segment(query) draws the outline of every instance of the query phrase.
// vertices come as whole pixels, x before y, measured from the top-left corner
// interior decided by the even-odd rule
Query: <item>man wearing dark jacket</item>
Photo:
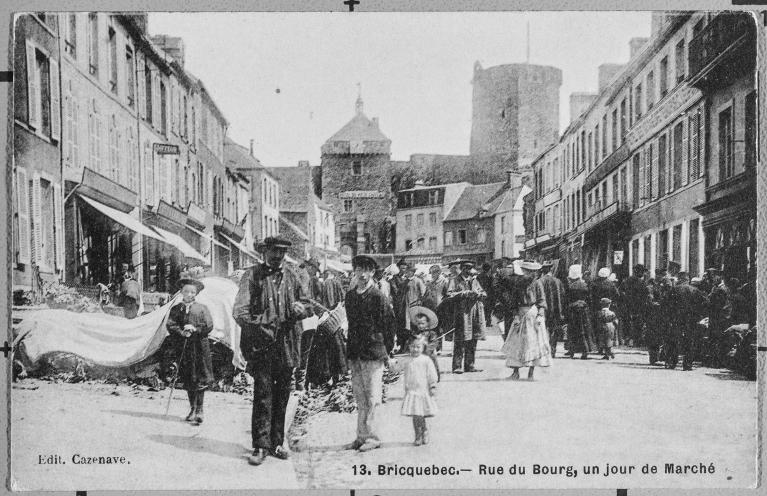
[[[358,411],[356,438],[347,448],[367,451],[380,447],[381,443],[377,423],[378,409],[382,401],[383,371],[393,345],[394,337],[393,327],[394,316],[388,302],[378,289],[373,278],[377,265],[371,257],[359,255],[352,259],[356,285],[350,289],[346,296],[345,305],[349,327],[348,331],[347,356],[350,364],[352,379],[352,388]]]
[[[546,312],[545,317],[546,323],[546,327],[550,335],[550,341],[552,357],[556,356],[556,349],[561,329],[561,324],[564,320],[564,310],[566,307],[566,296],[562,282],[551,273],[553,262],[547,261],[541,265],[541,275],[539,279],[542,286],[546,301]]]
[[[647,286],[644,280],[646,269],[641,263],[634,266],[632,275],[625,279],[620,288],[620,307],[625,324],[626,333],[630,345],[637,346],[640,342],[647,317],[647,313],[650,297]]]
[[[267,237],[260,247],[266,261],[251,267],[242,277],[233,308],[233,317],[241,328],[240,348],[247,363],[246,371],[254,378],[254,392],[251,431],[254,451],[248,460],[251,465],[260,465],[268,454],[280,459],[288,459],[289,453],[283,448],[285,415],[295,369],[300,363],[301,320],[311,314],[302,300],[306,298],[305,289],[294,269],[282,266],[290,241],[280,237]]]
[[[678,272],[677,283],[669,293],[669,304],[670,310],[668,314],[671,319],[670,330],[666,336],[665,351],[666,369],[674,369],[678,362],[679,353],[683,354],[683,370],[691,370],[695,354],[698,350],[699,339],[698,334],[698,324],[705,314],[708,301],[701,291],[690,285],[688,274],[684,272]]]

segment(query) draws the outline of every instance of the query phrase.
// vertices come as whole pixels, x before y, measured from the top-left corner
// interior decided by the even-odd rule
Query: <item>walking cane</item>
[[[174,376],[171,382],[171,386],[170,393],[166,407],[165,416],[167,416],[169,412],[169,409],[176,383],[178,378],[180,367],[181,360],[183,357],[184,352],[188,341],[188,337],[185,337],[184,342],[180,356],[177,364],[176,369],[174,372]]]

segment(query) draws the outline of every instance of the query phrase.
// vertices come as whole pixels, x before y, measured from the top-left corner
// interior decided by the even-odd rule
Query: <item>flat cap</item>
[[[378,269],[378,264],[373,258],[366,255],[358,255],[353,257],[351,261],[353,268],[360,268],[364,270],[374,270]]]

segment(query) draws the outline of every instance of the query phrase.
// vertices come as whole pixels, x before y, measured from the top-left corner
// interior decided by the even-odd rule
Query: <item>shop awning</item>
[[[328,269],[334,270],[338,272],[351,272],[352,268],[351,264],[338,261],[334,260],[327,260],[325,263],[325,268]]]
[[[164,242],[166,240],[159,234],[148,227],[140,223],[139,221],[128,214],[108,206],[82,195],[77,195],[85,202],[103,214],[122,225],[135,232]]]
[[[218,241],[213,237],[212,236],[205,233],[188,225],[186,227],[193,232],[211,241],[215,244],[227,250],[231,251],[229,247],[226,245]]]
[[[259,262],[262,261],[261,257],[251,250],[244,244],[236,241],[232,238],[220,232],[219,233],[220,235],[231,243],[235,246],[242,252]]]
[[[210,260],[199,252],[182,238],[176,234],[158,227],[153,227],[166,241],[169,244],[180,250],[185,257],[200,261],[210,266]]]

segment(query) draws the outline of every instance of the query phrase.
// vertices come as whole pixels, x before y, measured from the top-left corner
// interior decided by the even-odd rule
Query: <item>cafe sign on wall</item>
[[[362,190],[364,191],[350,191],[342,192],[338,195],[340,199],[381,199],[385,198],[385,193],[378,191]]]
[[[153,148],[154,152],[159,155],[180,155],[179,147],[177,145],[162,143],[154,143]]]

